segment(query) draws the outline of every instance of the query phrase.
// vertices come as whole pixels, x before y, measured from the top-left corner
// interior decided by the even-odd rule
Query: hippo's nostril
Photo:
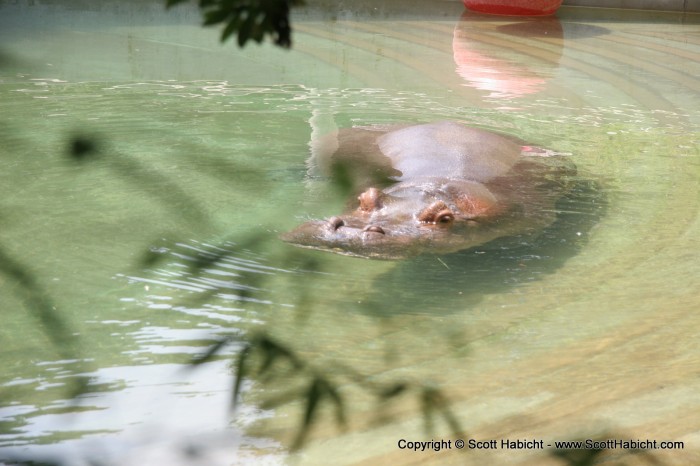
[[[385,234],[385,232],[381,227],[374,225],[368,225],[362,230],[365,232],[373,232],[383,234]]]
[[[343,219],[339,217],[336,216],[332,217],[328,220],[328,223],[335,232],[337,230],[341,227],[345,225],[345,223]]]

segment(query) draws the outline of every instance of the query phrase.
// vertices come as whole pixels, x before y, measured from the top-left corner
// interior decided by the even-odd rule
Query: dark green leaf
[[[557,457],[565,461],[568,466],[590,466],[597,463],[603,450],[597,449],[593,449],[591,450],[556,450],[551,453],[551,456]]]
[[[250,38],[255,22],[255,16],[249,14],[243,21],[238,31],[237,42],[239,47],[243,47]]]
[[[336,419],[339,424],[344,427],[346,425],[346,421],[344,403],[342,398],[340,394],[337,390],[335,386],[331,384],[327,379],[323,379],[323,387],[328,396],[333,402],[335,406],[336,410]]]
[[[258,14],[254,21],[253,26],[251,32],[251,38],[257,43],[261,43],[263,39],[266,32],[272,33],[273,29],[269,21],[265,15]]]
[[[243,380],[247,374],[247,361],[251,351],[251,346],[248,345],[242,349],[238,356],[236,367],[236,372],[234,381],[234,385],[232,393],[232,399],[231,410],[234,410],[237,404],[241,389]]]
[[[265,347],[262,349],[263,353],[263,361],[258,372],[261,376],[262,375],[266,374],[271,368],[273,364],[280,354],[275,348],[269,347]]]
[[[322,386],[323,382],[319,378],[315,378],[310,386],[306,396],[306,407],[301,427],[293,445],[293,449],[297,449],[302,446],[308,432],[313,424],[319,403],[324,393]]]
[[[385,400],[388,399],[393,398],[405,392],[408,388],[408,384],[400,382],[391,386],[380,391],[379,396],[380,398]]]
[[[149,249],[144,253],[139,262],[142,267],[152,267],[162,260],[164,256],[162,253],[158,252],[153,249]]]
[[[457,436],[462,435],[464,431],[456,416],[450,410],[448,405],[444,405],[441,410],[443,417],[451,429],[453,434]]]
[[[85,160],[89,156],[95,156],[98,152],[96,142],[94,138],[83,136],[75,136],[70,142],[69,149],[68,151],[70,156],[79,161]]]
[[[433,388],[424,388],[422,392],[420,397],[421,401],[421,408],[425,424],[425,430],[427,434],[432,434],[433,430],[433,417],[435,408]]]
[[[258,344],[263,352],[264,353],[275,353],[275,357],[283,357],[290,361],[296,369],[300,369],[303,365],[293,352],[286,347],[277,343],[267,335],[258,336]]]
[[[459,434],[463,433],[461,426],[455,415],[450,411],[450,407],[447,399],[443,393],[438,389],[434,387],[424,387],[421,394],[422,408],[425,421],[426,432],[432,433],[433,429],[434,415],[436,411],[440,413],[450,427],[454,434]]]
[[[166,8],[169,8],[181,3],[188,1],[189,0],[166,0]]]
[[[302,426],[305,431],[312,425],[316,413],[316,409],[324,393],[322,379],[316,378],[315,377],[309,389],[307,395],[307,404]]]
[[[287,48],[291,47],[291,29],[289,19],[289,11],[291,6],[304,5],[304,0],[199,0],[198,4],[203,16],[205,25],[211,25],[225,23],[220,40],[224,42],[237,32],[237,44],[242,47],[251,39],[259,43],[263,41],[266,35],[270,36],[276,45]],[[166,0],[168,7],[186,0]]]
[[[47,292],[42,288],[38,280],[24,265],[13,258],[0,249],[0,275],[4,275],[20,284],[18,291],[26,306],[46,330],[46,335],[50,338],[61,355],[67,359],[78,359],[77,355],[74,351],[75,339],[72,328],[61,317]]]
[[[79,376],[74,379],[73,384],[68,394],[69,398],[75,398],[79,396],[88,392],[92,379],[86,376]]]
[[[240,25],[240,16],[236,15],[231,18],[224,29],[220,38],[221,42],[225,42],[231,35],[239,29]]]
[[[225,337],[210,347],[205,353],[194,358],[191,364],[196,366],[207,362],[211,361],[214,356],[226,345],[230,342],[230,337]]]
[[[208,11],[204,13],[204,25],[207,26],[217,24],[223,22],[227,20],[231,14],[231,11],[221,10],[211,10],[213,11]]]

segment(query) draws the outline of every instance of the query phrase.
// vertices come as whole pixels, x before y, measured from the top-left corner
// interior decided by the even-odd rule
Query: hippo
[[[282,235],[282,240],[297,246],[368,258],[385,259],[401,259],[425,253],[446,254],[482,245],[500,237],[538,233],[556,219],[555,203],[570,190],[577,169],[565,156],[548,150],[528,145],[514,137],[450,121],[441,121],[428,124],[355,127],[341,130],[326,136],[316,143],[316,163],[321,171],[344,182],[356,199],[344,214],[324,220],[309,221]]]

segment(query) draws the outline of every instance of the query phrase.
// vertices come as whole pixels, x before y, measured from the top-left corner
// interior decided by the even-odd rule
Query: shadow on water
[[[373,304],[363,308],[382,316],[429,313],[433,316],[437,311],[443,314],[463,311],[465,306],[476,304],[487,294],[506,292],[512,288],[535,281],[544,275],[555,273],[569,259],[575,256],[585,246],[589,232],[605,214],[607,203],[605,193],[596,181],[579,181],[568,195],[558,201],[557,206],[559,213],[555,222],[534,238],[519,236],[495,240],[487,245],[444,256],[425,255],[401,263],[376,279],[373,291],[368,299]],[[387,294],[391,295],[393,299],[387,299]]]

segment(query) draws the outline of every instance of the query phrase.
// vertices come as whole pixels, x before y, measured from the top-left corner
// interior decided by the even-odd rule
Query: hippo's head
[[[325,250],[348,255],[386,259],[398,259],[416,255],[424,252],[445,253],[452,252],[481,244],[502,235],[497,233],[497,220],[510,210],[483,184],[472,181],[426,178],[407,182],[400,182],[382,191],[372,187],[359,195],[357,207],[343,215],[320,221],[310,221],[283,235],[282,239],[297,246]]]

